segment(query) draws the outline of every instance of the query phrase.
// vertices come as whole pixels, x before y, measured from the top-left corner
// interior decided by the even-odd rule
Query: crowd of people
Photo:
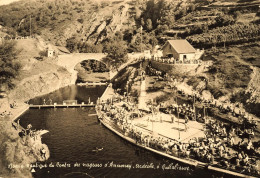
[[[257,121],[253,119],[254,118],[248,114],[245,110],[240,108],[238,103],[226,103],[217,101],[212,98],[208,99],[204,98],[202,95],[195,93],[191,94],[185,93],[185,91],[181,89],[179,89],[175,86],[176,82],[176,80],[168,74],[152,67],[150,63],[147,66],[146,73],[151,76],[156,76],[158,80],[159,79],[166,81],[172,89],[175,89],[178,93],[179,96],[182,96],[189,99],[194,102],[195,101],[202,104],[207,106],[208,107],[218,109],[220,113],[225,114],[230,114],[230,117],[234,117],[238,119],[238,121],[242,124],[247,128],[251,128],[256,129],[257,125]]]
[[[28,138],[35,142],[39,141],[41,137],[39,132],[37,131],[32,129],[32,125],[30,124],[27,125],[27,128],[24,128],[20,126],[20,120],[19,118],[16,122],[12,122],[12,126],[20,133],[18,133],[24,143],[26,142]],[[41,146],[38,151],[39,155],[39,160],[43,161],[47,160],[49,156],[46,149],[43,144],[42,148]]]
[[[194,60],[183,60],[185,61],[178,60],[172,57],[155,57],[153,58],[152,59],[152,60],[163,63],[172,64],[200,64],[203,62],[200,60],[196,60],[198,59]]]
[[[208,129],[205,132],[205,138],[199,139],[195,137],[189,141],[183,142],[159,135],[153,135],[153,133],[144,131],[132,124],[131,112],[136,109],[126,106],[130,103],[126,104],[123,99],[117,99],[115,100],[109,100],[106,102],[99,102],[96,107],[100,114],[99,117],[109,122],[113,127],[121,132],[126,136],[131,138],[138,144],[175,156],[183,158],[191,158],[206,163],[229,169],[235,170],[237,169],[248,173],[259,174],[257,167],[256,160],[253,155],[249,150],[255,150],[252,143],[252,137],[248,138],[248,142],[241,141],[237,143],[235,141],[239,136],[239,129],[234,129],[234,126],[231,127],[219,121],[211,119],[208,120],[206,125]],[[178,110],[184,114],[184,118],[191,113],[195,114],[192,107],[188,105],[182,105],[182,107],[176,105],[166,106],[161,103],[159,112],[164,112],[168,114]],[[142,113],[143,116],[149,113]]]

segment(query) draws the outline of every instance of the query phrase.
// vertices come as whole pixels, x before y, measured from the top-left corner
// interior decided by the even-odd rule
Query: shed
[[[186,61],[193,60],[195,59],[195,55],[196,51],[190,43],[186,40],[168,40],[164,45],[162,48],[163,52],[163,57],[173,57],[178,60],[181,61]]]
[[[53,57],[54,55],[54,50],[50,49],[48,49],[47,53],[47,57]]]

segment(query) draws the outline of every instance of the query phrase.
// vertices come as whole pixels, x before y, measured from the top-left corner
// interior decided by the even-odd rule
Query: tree
[[[158,25],[158,28],[157,26],[156,32],[157,34],[161,34],[170,29],[168,27],[167,25]]]
[[[235,19],[236,17],[236,20],[242,15],[240,11],[235,11],[234,14]]]
[[[141,17],[141,13],[142,13],[140,9],[137,7],[135,7],[135,13],[136,11],[135,19],[137,20]]]
[[[129,44],[131,42],[133,35],[133,30],[131,29],[127,29],[124,33],[123,40],[127,41]]]
[[[82,43],[84,44],[80,45],[81,47],[80,49],[79,47],[79,52],[88,53],[101,53],[103,49],[103,46],[100,44],[95,45],[90,43]],[[77,43],[79,44],[81,43]]]
[[[149,43],[153,46],[151,47],[155,47],[158,43],[158,40],[157,40],[154,32],[152,32],[148,35],[150,36]]]
[[[145,24],[144,20],[145,19],[141,18],[141,26],[144,26]]]
[[[151,19],[147,19],[146,24],[146,29],[149,31],[153,29],[152,20]]]
[[[77,41],[75,37],[72,37],[66,40],[66,46],[70,52],[75,52],[77,49]]]
[[[122,63],[125,62],[127,51],[127,47],[124,41],[108,41],[104,46],[103,52],[107,53],[108,64],[109,63],[111,65],[117,66],[117,65]]]
[[[234,24],[235,20],[234,19],[232,16],[223,14],[223,15],[218,16],[216,19],[216,24],[219,26],[225,26],[229,25]]]
[[[4,88],[9,89],[13,88],[15,86],[13,82],[13,79],[17,77],[19,73],[21,66],[19,62],[16,61],[18,52],[15,48],[15,42],[3,42],[0,46],[0,86]]]
[[[191,12],[195,11],[196,8],[194,4],[191,4],[190,6],[190,10]]]

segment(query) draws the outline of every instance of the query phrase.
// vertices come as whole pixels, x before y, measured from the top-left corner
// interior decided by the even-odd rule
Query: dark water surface
[[[45,164],[50,165],[51,163],[55,166],[40,169],[36,168],[36,172],[33,173],[34,177],[92,177],[135,177],[197,177],[213,177],[212,172],[205,170],[188,167],[189,171],[175,170],[162,170],[164,164],[167,166],[172,164],[179,168],[182,167],[187,168],[187,165],[183,165],[139,148],[123,140],[100,124],[97,119],[94,108],[63,108],[59,109],[31,109],[20,117],[20,123],[25,128],[30,122],[34,129],[45,129],[50,132],[42,136],[42,142],[48,145],[50,152],[50,157]],[[101,96],[106,87],[98,87],[88,88],[84,86],[72,86],[66,87],[57,91],[41,97],[30,100],[30,103],[37,104],[42,104],[43,99],[47,100],[50,98],[55,102],[62,102],[63,100],[74,99],[87,102],[89,97],[94,101]],[[132,169],[124,168],[117,168],[105,167],[105,164],[111,165],[111,161],[115,164],[128,164],[132,166]],[[133,168],[137,164],[153,164],[155,168]],[[95,168],[83,167],[83,163],[88,164],[94,163],[101,168]],[[94,152],[95,147],[103,147],[103,151]],[[78,163],[79,167],[75,167],[74,163]]]

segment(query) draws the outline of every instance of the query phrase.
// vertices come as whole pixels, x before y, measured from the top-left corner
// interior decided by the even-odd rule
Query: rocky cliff
[[[62,68],[59,68],[55,71],[50,71],[36,75],[26,78],[19,83],[15,89],[11,92],[9,96],[10,98],[14,98],[18,100],[22,100],[24,101],[28,100],[37,96],[46,94],[58,89],[66,86],[71,84],[73,79],[71,74],[66,70]]]

